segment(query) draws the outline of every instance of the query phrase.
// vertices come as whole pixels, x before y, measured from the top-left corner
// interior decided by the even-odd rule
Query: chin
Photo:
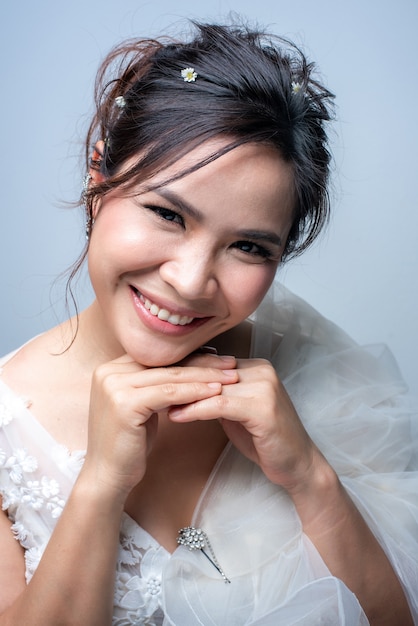
[[[168,352],[155,350],[154,352],[150,353],[151,352],[144,353],[139,351],[137,352],[131,349],[132,350],[127,350],[127,354],[135,361],[146,368],[166,367],[172,365],[181,361],[188,356],[192,352],[177,350],[179,351],[172,351]]]

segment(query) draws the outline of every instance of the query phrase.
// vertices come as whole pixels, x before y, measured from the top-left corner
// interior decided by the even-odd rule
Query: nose
[[[216,275],[216,260],[211,251],[203,246],[189,246],[183,245],[180,249],[169,254],[165,262],[160,265],[160,275],[164,281],[170,285],[184,300],[210,299],[214,296],[218,288],[218,281]]]

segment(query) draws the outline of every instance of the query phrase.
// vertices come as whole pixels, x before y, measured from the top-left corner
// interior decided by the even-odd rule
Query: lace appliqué
[[[65,445],[56,444],[50,452],[51,458],[55,463],[59,469],[59,470],[64,472],[68,469],[76,476],[80,471],[85,459],[85,450],[80,450],[70,451]]]
[[[56,520],[61,514],[66,498],[59,481],[49,475],[43,465],[43,457],[28,451],[24,445],[7,445],[11,438],[7,436],[0,445],[0,494],[3,500],[3,509],[7,510],[12,523],[11,530],[25,551],[26,581],[30,581],[40,562]],[[115,582],[114,613],[113,626],[162,626],[164,618],[161,603],[162,571],[170,555],[128,516],[124,515],[121,527]],[[49,468],[55,467],[66,476],[69,472],[76,477],[82,466],[85,455],[84,451],[69,452],[66,447],[53,442],[46,451]],[[22,412],[29,408],[30,403],[6,389],[0,400],[0,433],[6,433],[17,424]],[[25,418],[21,425],[25,430],[30,427]]]
[[[168,552],[156,542],[128,516],[124,516],[121,528],[115,587],[115,612],[113,620],[113,626],[160,626],[163,622],[163,614],[161,602],[162,571],[170,556]]]
[[[33,515],[45,511],[50,518],[52,526],[62,512],[65,502],[58,481],[40,473],[38,459],[23,447],[8,448],[8,453],[0,447],[0,493],[2,500],[2,509],[8,511],[9,518],[14,522],[11,527],[13,534],[25,550],[26,579],[28,583],[38,565],[47,543],[34,536],[30,529],[33,521]],[[0,406],[0,430],[5,432],[13,425],[16,418],[21,415],[22,411],[30,407],[31,402],[6,390],[1,399]]]
[[[30,400],[25,399],[18,396],[11,396],[4,399],[0,402],[0,428],[7,426],[14,418],[17,412],[29,407],[31,403]]]
[[[38,467],[38,462],[33,456],[29,455],[25,449],[21,448],[13,450],[12,456],[7,457],[3,450],[0,449],[0,468],[7,471],[9,479],[8,484],[3,484],[1,491],[3,502],[2,508],[6,510],[12,507],[20,506],[20,504],[28,506],[35,510],[39,510],[44,507],[50,512],[51,516],[55,519],[59,517],[65,504],[64,500],[60,495],[60,488],[57,481],[44,476],[39,480],[30,480],[30,475],[34,473]]]

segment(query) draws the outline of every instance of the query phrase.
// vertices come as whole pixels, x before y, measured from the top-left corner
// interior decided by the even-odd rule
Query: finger
[[[176,366],[165,368],[153,368],[142,370],[137,370],[130,363],[111,367],[107,364],[97,369],[93,378],[93,388],[103,390],[107,396],[112,397],[120,393],[124,399],[126,393],[134,389],[144,390],[149,387],[160,387],[166,385],[175,385],[189,383],[200,383],[204,384],[215,383],[226,386],[237,383],[239,379],[239,374],[235,369],[220,370],[215,368],[187,367]]]
[[[168,409],[173,406],[185,405],[207,399],[220,394],[222,389],[221,383],[217,382],[202,383],[198,382],[176,383],[167,382],[161,385],[149,386],[144,388],[133,390],[131,388],[130,392],[120,396],[120,403],[126,408],[127,402],[137,414],[141,416],[140,423],[142,423],[148,419],[151,413],[157,412]]]
[[[158,385],[166,383],[190,383],[197,382],[206,383],[217,382],[226,385],[239,381],[239,373],[234,369],[220,369],[213,367],[185,366],[172,366],[165,368],[153,368],[142,371],[136,376],[131,377],[133,387],[142,387]]]
[[[179,365],[187,366],[210,367],[221,369],[229,369],[236,368],[237,360],[233,355],[221,355],[206,353],[195,352],[188,356],[179,363]]]
[[[169,408],[168,413],[169,418],[173,421],[183,422],[200,421],[206,421],[223,418],[244,423],[253,417],[254,413],[249,406],[248,398],[238,397],[228,397],[218,394],[198,401],[188,403],[181,406],[173,406]]]
[[[139,364],[127,355],[123,355],[123,356],[119,358],[112,361],[107,362],[100,365],[96,368],[95,373],[99,378],[103,378],[111,374],[115,373],[122,374],[137,373],[145,371],[147,369],[145,367]]]

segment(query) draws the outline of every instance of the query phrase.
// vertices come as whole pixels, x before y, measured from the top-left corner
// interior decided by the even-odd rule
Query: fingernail
[[[212,382],[208,383],[208,385],[209,388],[218,389],[218,391],[221,387],[221,383],[217,382]]]
[[[226,376],[231,377],[236,377],[236,370],[234,369],[231,369],[227,370],[222,370],[222,371]]]
[[[225,362],[231,361],[235,362],[236,359],[235,358],[233,355],[220,355],[219,358],[224,361],[227,361]]]

